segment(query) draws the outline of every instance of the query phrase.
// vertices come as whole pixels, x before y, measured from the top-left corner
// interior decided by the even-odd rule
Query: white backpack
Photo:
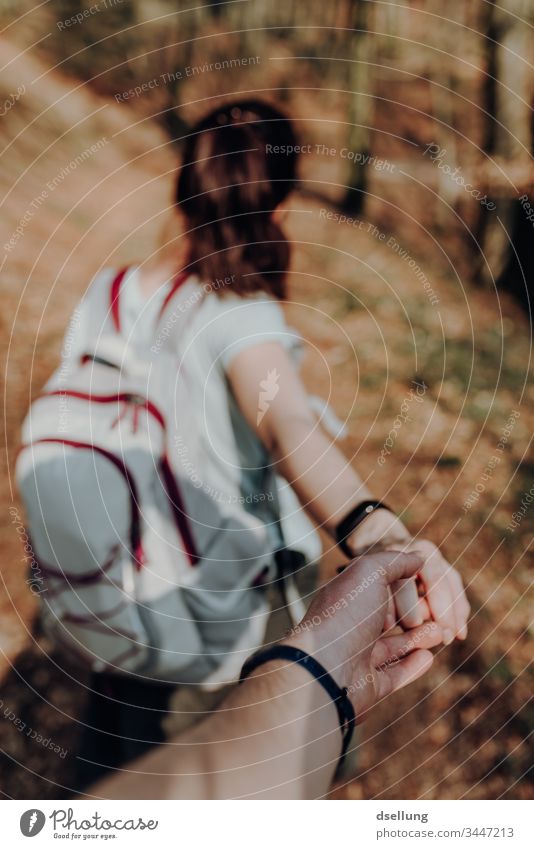
[[[262,643],[268,612],[263,595],[251,587],[270,559],[265,556],[265,528],[253,517],[239,518],[239,567],[233,568],[220,544],[202,537],[211,521],[195,523],[191,517],[208,508],[171,460],[176,409],[186,411],[187,397],[184,381],[168,379],[177,372],[176,354],[138,355],[121,333],[120,291],[127,269],[97,276],[77,312],[77,340],[30,409],[23,425],[23,444],[17,463],[17,480],[27,515],[34,554],[43,575],[42,614],[45,628],[72,653],[95,670],[141,675],[157,680],[199,682],[228,680],[236,676],[243,658]],[[186,280],[184,275],[177,280],[164,301],[154,335]],[[312,547],[305,555],[309,561],[321,553],[306,523],[302,534]],[[195,442],[195,426],[184,411],[179,426],[188,428],[188,442]],[[293,493],[283,496],[300,524],[309,521],[296,509]],[[232,655],[231,668],[220,679],[216,676],[227,655]],[[293,594],[296,619],[303,609]],[[211,553],[204,562],[198,550]],[[171,332],[183,332],[178,321]],[[235,608],[239,616],[226,615]]]

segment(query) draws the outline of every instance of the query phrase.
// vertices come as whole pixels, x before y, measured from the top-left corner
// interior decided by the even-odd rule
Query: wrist
[[[225,798],[246,794],[249,798],[314,798],[323,794],[330,783],[341,752],[342,739],[336,706],[327,693],[302,665],[284,657],[267,657],[254,668],[244,669],[246,675],[241,685],[234,689],[225,707],[232,709],[215,713],[219,723],[215,730],[215,739],[226,742],[210,748],[220,752],[219,761],[210,763],[210,772],[223,776]],[[228,776],[239,783],[239,792],[228,794]],[[251,759],[251,744],[255,755]],[[234,770],[242,764],[243,769]]]
[[[323,709],[329,705],[335,709],[342,738],[341,761],[344,756],[350,742],[356,721],[355,712],[346,686],[340,686],[327,668],[318,660],[317,655],[304,650],[290,639],[260,650],[244,664],[239,681],[245,680],[261,667],[266,675],[280,674],[276,667],[265,670],[274,660],[288,661],[289,666],[281,671],[284,676],[289,672],[291,680],[290,687],[285,693],[278,693],[277,697],[286,695],[302,697],[307,716],[319,709]],[[299,682],[298,671],[305,676],[305,681]],[[305,687],[304,693],[300,692]]]
[[[288,645],[301,650],[315,658],[328,672],[340,687],[346,686],[352,679],[353,675],[352,662],[354,658],[345,655],[343,651],[347,641],[342,639],[336,639],[332,640],[331,635],[327,634],[327,625],[324,621],[317,622],[312,619],[305,619],[300,623],[281,641],[283,645]]]
[[[334,531],[336,540],[339,546],[345,555],[350,558],[353,556],[353,552],[349,546],[347,540],[354,535],[354,532],[364,524],[369,527],[369,520],[376,512],[385,513],[392,513],[389,509],[383,502],[372,499],[368,499],[359,502],[354,506],[336,526]]]
[[[363,520],[346,539],[346,544],[355,557],[360,556],[371,551],[383,549],[387,546],[398,544],[403,545],[407,543],[413,538],[400,519],[390,509],[378,509]]]

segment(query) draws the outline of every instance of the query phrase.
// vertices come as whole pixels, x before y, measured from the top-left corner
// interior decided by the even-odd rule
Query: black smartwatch
[[[335,538],[338,545],[345,555],[349,558],[355,557],[347,543],[347,539],[360,524],[372,513],[379,509],[391,510],[383,503],[376,500],[367,500],[362,502],[352,509],[344,519],[340,521],[335,530]]]

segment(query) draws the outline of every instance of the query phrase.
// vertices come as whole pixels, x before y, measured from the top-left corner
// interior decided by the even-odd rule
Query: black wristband
[[[260,665],[276,659],[282,659],[297,663],[308,671],[326,691],[336,706],[342,735],[342,747],[339,764],[342,763],[351,740],[356,722],[355,712],[348,696],[348,691],[346,687],[339,687],[328,671],[314,658],[302,650],[292,646],[283,644],[278,644],[271,647],[261,650],[248,659],[243,666],[239,680],[239,684],[254,670]]]
[[[338,545],[346,556],[350,558],[354,557],[354,553],[350,549],[346,540],[359,525],[372,513],[378,509],[382,509],[391,510],[384,503],[374,500],[366,500],[357,505],[344,519],[340,521],[335,530],[335,537]]]

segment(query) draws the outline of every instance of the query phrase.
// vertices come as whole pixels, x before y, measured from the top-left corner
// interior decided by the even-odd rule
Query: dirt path
[[[415,690],[383,706],[364,729],[359,754],[361,776],[336,794],[349,797],[418,798],[529,796],[533,787],[522,777],[529,764],[525,737],[533,723],[534,709],[528,705],[533,686],[524,671],[531,658],[526,639],[530,613],[527,603],[532,515],[527,514],[513,534],[504,530],[532,482],[534,463],[527,450],[533,429],[533,385],[526,386],[530,348],[527,322],[514,304],[487,291],[465,291],[458,279],[433,276],[414,258],[365,221],[356,227],[327,216],[320,204],[294,196],[287,226],[297,243],[287,315],[308,341],[304,370],[309,389],[328,398],[351,430],[345,446],[376,492],[402,511],[406,522],[444,546],[449,558],[463,568],[473,606],[471,637],[465,645],[441,650],[431,673]],[[27,404],[55,365],[68,316],[95,271],[104,263],[135,259],[152,251],[170,195],[174,158],[158,128],[135,120],[125,108],[104,100],[27,57],[16,61],[14,46],[0,41],[2,101],[23,84],[25,92],[1,121],[0,192],[2,199],[1,246],[15,238],[15,247],[2,254],[1,352],[6,364],[6,458],[0,485],[1,515],[0,647],[4,654],[0,699],[16,719],[0,717],[0,746],[6,753],[0,787],[9,779],[9,794],[17,798],[57,797],[69,783],[83,698],[73,690],[69,673],[45,658],[51,647],[33,631],[34,602],[25,583],[25,569],[12,506],[12,471],[20,426]],[[16,717],[68,753],[65,757],[27,739]],[[484,478],[483,491],[465,511],[461,505]],[[408,419],[395,428],[403,404],[408,404]],[[327,576],[338,557],[330,552],[323,572]],[[496,454],[499,461],[487,476],[487,464]],[[26,215],[20,238],[15,233]]]

